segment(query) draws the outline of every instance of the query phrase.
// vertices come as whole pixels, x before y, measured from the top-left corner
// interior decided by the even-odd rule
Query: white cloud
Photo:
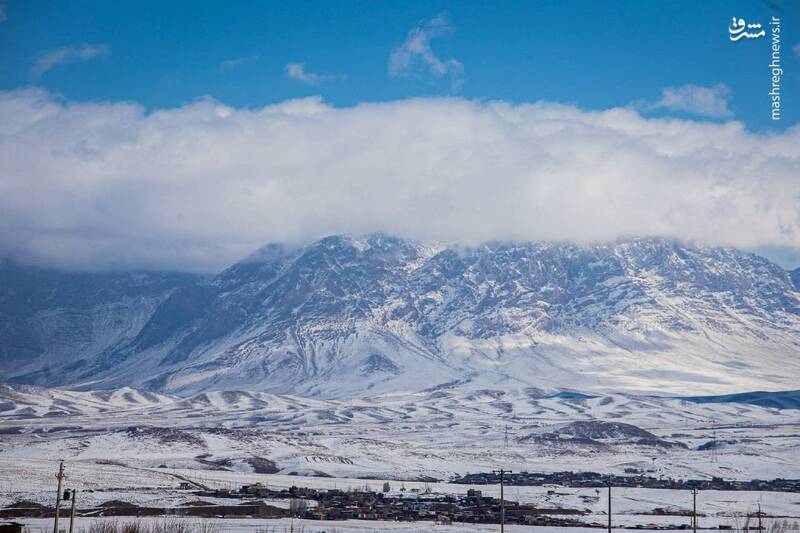
[[[245,64],[256,61],[260,59],[260,54],[249,56],[236,58],[222,61],[219,66],[220,70],[233,70]]]
[[[450,78],[454,88],[460,87],[463,82],[463,64],[455,59],[443,60],[436,56],[431,47],[431,39],[450,33],[453,29],[447,18],[446,14],[442,13],[433,19],[426,21],[409,31],[404,42],[392,51],[389,60],[388,68],[390,76],[395,77],[407,76],[421,67],[430,74],[437,78],[441,78],[446,76]]]
[[[344,76],[339,74],[320,74],[309,72],[307,71],[304,63],[291,63],[286,65],[285,70],[286,75],[288,78],[303,82],[311,85],[315,85],[325,81],[344,79]]]
[[[82,45],[70,47],[63,47],[41,53],[36,59],[30,72],[33,76],[38,77],[56,66],[77,62],[86,61],[97,58],[109,56],[110,48],[107,44],[82,44]]]
[[[793,51],[795,55],[800,56],[800,43],[796,43],[792,48],[792,52]]]
[[[407,237],[475,243],[489,239],[601,241],[624,235],[655,235],[749,248],[776,246],[800,249],[800,127],[764,135],[747,132],[740,124],[643,117],[630,108],[593,111],[547,102],[531,104],[483,103],[459,99],[414,99],[333,109],[318,98],[294,100],[262,108],[234,109],[209,99],[151,113],[132,103],[78,103],[61,101],[44,91],[25,90],[0,94],[0,254],[49,265],[76,268],[171,268],[210,271],[227,265],[269,241],[303,242],[329,234],[381,231]]]
[[[6,6],[4,0],[0,0],[0,23],[1,23],[7,20]]]
[[[684,112],[711,118],[728,118],[733,115],[728,106],[728,101],[731,95],[731,89],[726,85],[721,83],[709,87],[690,84],[675,88],[662,88],[662,95],[659,101],[651,105],[649,109],[666,109],[672,111]]]

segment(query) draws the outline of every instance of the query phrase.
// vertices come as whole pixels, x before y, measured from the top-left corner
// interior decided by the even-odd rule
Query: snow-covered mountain
[[[800,297],[789,273],[762,257],[726,248],[688,246],[663,239],[637,239],[585,247],[564,243],[490,243],[470,248],[413,242],[380,234],[359,238],[333,236],[299,249],[271,245],[212,278],[180,274],[46,274],[8,265],[0,267],[1,363],[8,380],[89,389],[135,386],[161,392],[246,389],[334,398],[453,387],[478,389],[492,386],[595,391],[646,391],[687,395],[795,388],[800,372]]]
[[[14,374],[31,369],[38,371],[39,380],[66,383],[63,378],[50,374],[50,370],[61,372],[70,367],[77,368],[89,359],[111,352],[137,335],[168,295],[177,289],[194,285],[202,281],[202,276],[178,273],[84,273],[64,272],[19,266],[9,261],[0,261],[0,372]]]

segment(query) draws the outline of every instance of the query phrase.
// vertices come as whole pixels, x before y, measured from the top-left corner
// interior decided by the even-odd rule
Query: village
[[[595,472],[583,472],[565,471],[549,473],[533,472],[504,473],[504,481],[505,485],[522,486],[541,486],[554,484],[566,487],[580,488],[607,487],[610,479],[614,487],[647,488],[658,489],[691,490],[748,491],[800,492],[800,479],[744,480],[728,480],[718,477],[712,477],[708,479],[678,479],[650,476],[639,470],[631,468],[625,470],[627,475],[611,476]],[[473,485],[484,484],[500,484],[500,475],[496,472],[486,472],[457,476],[449,482],[453,483]]]
[[[362,486],[316,488],[268,484],[264,482],[250,482],[238,486],[212,487],[200,481],[178,476],[181,481],[173,490],[184,495],[180,504],[149,505],[117,500],[111,500],[86,506],[76,505],[78,499],[85,501],[85,496],[74,490],[63,490],[59,485],[56,508],[31,501],[19,501],[0,510],[0,519],[26,519],[69,518],[70,525],[75,518],[134,517],[140,518],[151,517],[219,519],[301,519],[315,521],[335,521],[422,522],[440,524],[511,524],[529,526],[597,528],[611,529],[614,516],[611,505],[612,491],[618,488],[639,488],[655,479],[647,476],[624,476],[612,477],[591,472],[515,473],[502,470],[485,474],[472,474],[457,479],[457,483],[500,484],[500,497],[489,496],[475,487],[467,487],[465,492],[442,491],[416,483],[407,488],[404,482],[381,481],[380,490],[373,490],[367,482]],[[784,480],[737,482],[714,478],[710,480],[656,480],[669,484],[659,488],[682,490],[688,486],[695,497],[693,509],[682,509],[666,506],[640,512],[642,516],[670,515],[675,519],[667,521],[651,520],[614,526],[632,529],[698,529],[697,517],[707,516],[696,508],[699,488],[712,490],[719,486],[729,487],[721,490],[745,490],[798,492],[798,480]],[[608,491],[608,509],[601,514],[576,504],[532,504],[503,498],[503,485],[533,485],[545,485],[547,495],[559,496],[566,487],[594,488],[598,495],[584,497],[598,499],[600,490]],[[732,525],[720,522],[703,524],[702,529],[729,530]],[[767,516],[759,507],[755,513],[747,512],[747,516],[758,520],[759,526],[751,529],[761,529],[760,520]]]
[[[297,517],[321,520],[345,520],[349,519],[399,521],[430,520],[445,524],[453,522],[482,523],[499,523],[504,506],[506,523],[557,526],[588,526],[592,525],[574,518],[563,517],[572,515],[579,516],[588,513],[577,509],[542,509],[531,505],[519,504],[483,495],[480,490],[470,489],[463,495],[444,494],[422,491],[418,489],[391,491],[390,483],[385,482],[382,491],[329,489],[321,490],[307,488],[271,489],[258,483],[244,486],[238,491],[228,493],[232,496],[245,497],[249,496],[268,499],[290,499],[293,503],[291,513]],[[218,490],[213,495],[221,495]]]
[[[124,502],[110,501],[92,509],[80,509],[77,515],[98,517],[125,516],[161,516],[223,518],[298,518],[318,520],[432,521],[441,524],[449,524],[454,522],[498,524],[505,506],[505,523],[550,526],[603,527],[601,523],[594,524],[571,517],[588,514],[586,510],[555,508],[544,509],[508,501],[502,506],[499,499],[482,495],[481,490],[469,489],[465,495],[448,495],[422,491],[415,489],[390,492],[389,483],[384,484],[384,491],[327,489],[321,490],[293,486],[287,489],[272,489],[258,482],[235,489],[193,490],[192,494],[199,499],[177,508],[143,507]],[[21,502],[0,510],[0,518],[45,518],[56,515],[53,508],[29,502]],[[216,499],[223,498],[232,500],[230,504],[211,503],[201,498]],[[69,517],[69,510],[62,507],[59,514],[63,517]],[[180,489],[196,489],[189,483],[182,483]],[[288,500],[288,507],[269,504]]]

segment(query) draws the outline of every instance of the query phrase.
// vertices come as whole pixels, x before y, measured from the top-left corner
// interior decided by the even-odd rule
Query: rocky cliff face
[[[3,365],[15,380],[51,385],[140,386],[165,392],[244,388],[333,397],[433,388],[466,382],[496,384],[511,382],[546,388],[657,390],[687,393],[789,388],[800,372],[800,297],[788,273],[761,257],[725,248],[699,248],[659,239],[638,239],[584,248],[566,243],[488,243],[471,249],[414,242],[381,235],[358,238],[333,236],[296,250],[270,245],[211,279],[187,275],[149,274],[44,274],[6,266],[2,271]]]

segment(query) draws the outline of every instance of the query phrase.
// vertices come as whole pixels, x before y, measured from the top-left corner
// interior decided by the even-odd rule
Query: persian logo
[[[728,29],[730,35],[729,36],[730,40],[734,42],[738,41],[743,38],[751,39],[755,39],[766,36],[766,33],[761,24],[747,24],[744,19],[733,17],[731,24]]]

